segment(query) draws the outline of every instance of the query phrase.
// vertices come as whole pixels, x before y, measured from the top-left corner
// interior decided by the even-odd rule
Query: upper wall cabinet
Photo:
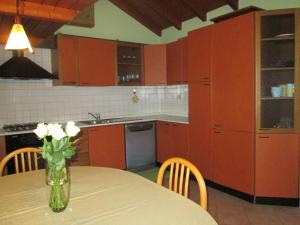
[[[206,82],[211,80],[211,75],[212,53],[212,39],[213,25],[205,27],[189,32],[188,37],[188,79],[190,83],[196,82],[200,82],[204,81]]]
[[[118,72],[117,75],[118,85],[127,85],[125,86],[132,85],[140,85],[144,84],[143,58],[143,48],[141,44],[126,43],[120,42],[119,41],[117,48],[117,68]]]
[[[144,58],[145,80],[145,85],[166,85],[167,83],[167,74],[166,53],[166,45],[145,45],[144,48]]]
[[[256,127],[258,132],[273,132],[286,133],[295,132],[299,130],[299,93],[296,89],[299,85],[299,62],[300,40],[300,15],[298,10],[279,10],[277,11],[265,11],[257,12],[256,17],[256,48],[257,52],[256,63],[256,81],[257,93],[256,97],[257,119]]]
[[[170,85],[179,84],[183,84],[188,82],[187,75],[187,38],[182,38],[177,41],[167,44],[167,84],[172,84]]]
[[[94,86],[115,86],[115,42],[106,40],[65,35],[57,35],[57,54],[53,58],[57,63],[57,67],[53,70],[58,72],[59,79],[58,84],[67,85]]]

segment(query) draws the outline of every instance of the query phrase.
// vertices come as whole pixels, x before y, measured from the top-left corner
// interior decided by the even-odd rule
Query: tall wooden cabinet
[[[188,51],[189,57],[189,92],[190,140],[190,158],[197,166],[206,178],[217,183],[237,190],[254,195],[254,132],[254,40],[254,14],[251,13],[210,26],[189,33],[189,47]],[[240,175],[240,173],[247,174],[247,176]]]
[[[204,177],[218,184],[252,196],[258,202],[267,198],[285,198],[295,200],[299,199],[299,145],[300,105],[298,88],[300,84],[299,70],[300,60],[300,10],[290,10],[260,11],[242,15],[219,23],[190,32],[188,38],[188,71],[189,79],[190,159],[200,170]]]
[[[212,110],[213,114],[212,118],[213,124],[213,159],[212,163],[213,173],[213,180],[218,183],[236,190],[253,195],[254,193],[254,116],[255,112],[254,103],[254,82],[255,78],[254,67],[254,13],[249,13],[214,25],[213,33],[212,68]]]
[[[299,9],[264,11],[256,13],[256,133],[256,147],[255,194],[259,197],[290,198],[296,199],[299,198],[299,145],[300,105],[299,98],[300,72],[299,68],[300,64],[300,13]]]

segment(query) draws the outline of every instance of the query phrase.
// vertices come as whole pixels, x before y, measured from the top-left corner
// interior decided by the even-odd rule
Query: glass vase
[[[53,212],[62,212],[67,206],[69,202],[70,196],[70,184],[69,167],[66,163],[66,165],[60,169],[59,169],[54,165],[47,163],[46,170],[46,184],[48,185],[49,189],[49,206]]]

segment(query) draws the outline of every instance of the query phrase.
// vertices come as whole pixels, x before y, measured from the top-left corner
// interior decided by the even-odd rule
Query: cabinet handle
[[[201,79],[211,79],[208,77],[204,77]]]
[[[69,85],[76,85],[78,83],[75,81],[69,81],[67,82],[63,82],[64,84]]]
[[[222,127],[222,125],[220,124],[214,124],[215,127]]]
[[[259,138],[271,138],[268,136],[259,136]]]
[[[220,131],[214,131],[214,133],[223,133]]]
[[[203,83],[204,86],[210,86],[210,84],[208,83]]]
[[[84,85],[88,85],[90,83],[82,82],[79,84]]]

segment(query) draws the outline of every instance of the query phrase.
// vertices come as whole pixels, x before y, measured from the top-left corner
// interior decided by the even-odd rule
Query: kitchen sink
[[[78,121],[79,124],[89,125],[104,124],[115,123],[119,122],[136,121],[143,120],[140,118],[127,118],[123,117],[125,118],[113,118],[97,120],[92,120]]]

